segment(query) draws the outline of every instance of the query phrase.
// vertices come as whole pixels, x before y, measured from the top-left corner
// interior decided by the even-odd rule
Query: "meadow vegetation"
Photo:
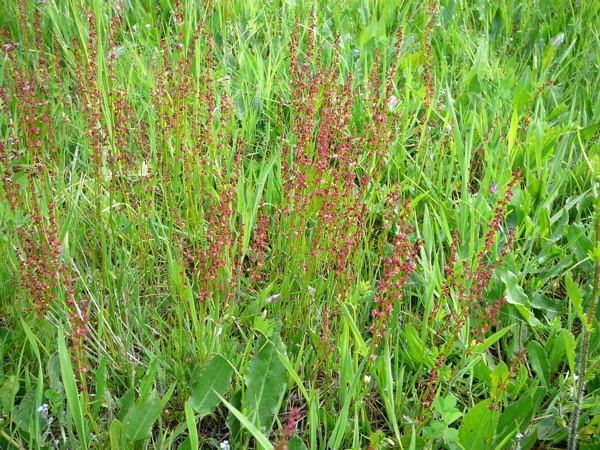
[[[431,1],[171,0],[4,0],[0,12],[0,448],[339,449],[430,448],[467,449],[594,448],[600,438],[600,391],[597,298],[600,259],[598,187],[600,102],[599,3],[582,0]]]

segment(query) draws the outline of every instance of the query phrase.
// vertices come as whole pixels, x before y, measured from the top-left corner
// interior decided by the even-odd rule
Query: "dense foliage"
[[[597,295],[600,257],[597,235],[600,101],[598,2],[573,0],[441,1],[362,0],[304,2],[299,0],[128,1],[6,0],[0,10],[0,447],[19,448],[453,448],[593,448],[600,438]]]

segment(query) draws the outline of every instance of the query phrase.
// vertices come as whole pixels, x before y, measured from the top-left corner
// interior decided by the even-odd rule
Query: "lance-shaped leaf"
[[[233,367],[223,356],[215,355],[208,364],[200,376],[192,391],[189,401],[191,407],[202,417],[211,413],[220,402],[218,395],[224,395],[227,391],[229,387],[233,373]]]
[[[154,394],[149,399],[131,407],[127,413],[123,421],[123,432],[126,439],[129,442],[150,438],[153,425],[157,418],[160,416],[162,409],[160,401]]]
[[[459,436],[460,442],[465,448],[472,449],[491,449],[494,441],[498,420],[499,413],[495,410],[491,410],[489,406],[491,400],[487,399],[474,406],[464,417],[461,425],[459,429]]]
[[[250,361],[248,367],[246,375],[246,389],[244,405],[250,418],[257,424],[265,427],[269,426],[273,416],[278,412],[285,390],[287,378],[287,371],[284,365],[280,360],[277,353],[275,345],[271,342],[265,342],[263,338],[259,342],[259,351]]]

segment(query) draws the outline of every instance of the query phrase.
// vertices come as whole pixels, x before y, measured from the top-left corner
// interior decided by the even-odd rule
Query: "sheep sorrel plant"
[[[538,0],[495,2],[299,1],[58,1],[6,0],[0,9],[0,448],[421,449],[475,449],[594,448],[600,439],[598,283],[600,269],[598,177],[600,111],[594,96],[600,89],[596,3]]]

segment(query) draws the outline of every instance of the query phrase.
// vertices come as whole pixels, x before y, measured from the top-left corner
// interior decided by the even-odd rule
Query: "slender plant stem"
[[[592,295],[588,308],[586,322],[584,325],[581,358],[581,367],[575,403],[572,413],[569,434],[568,450],[574,450],[577,448],[577,433],[581,409],[585,386],[585,382],[587,367],[587,356],[591,331],[597,296],[600,276],[600,260],[596,260],[593,288]],[[600,209],[600,196],[596,203],[596,221],[595,225],[596,241],[596,248],[598,247],[600,234],[600,219],[599,215]]]

